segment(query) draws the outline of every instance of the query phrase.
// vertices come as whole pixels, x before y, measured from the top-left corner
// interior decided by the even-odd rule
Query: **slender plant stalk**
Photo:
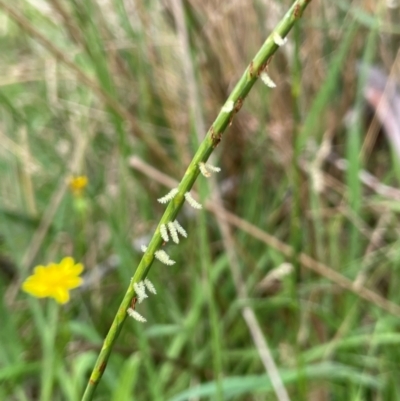
[[[55,377],[54,371],[56,356],[56,345],[57,325],[59,306],[54,302],[49,302],[47,305],[46,327],[42,334],[43,364],[41,383],[41,390],[40,401],[50,401],[52,398],[53,389]]]
[[[266,68],[272,56],[278,48],[271,34],[266,40],[243,74],[228,98],[226,104],[233,104],[232,110],[228,111],[221,110],[198,149],[186,171],[178,187],[178,193],[169,203],[143,256],[117,312],[110,329],[105,339],[81,401],[92,400],[96,388],[104,371],[113,346],[121,330],[127,315],[127,310],[135,295],[133,284],[141,281],[146,277],[154,260],[154,255],[161,245],[163,240],[160,234],[160,226],[169,222],[174,221],[185,200],[184,194],[190,191],[199,174],[199,162],[206,162],[210,155],[219,143],[225,130],[230,124],[236,113],[240,110],[247,95],[260,75]],[[301,17],[303,12],[311,0],[296,0],[273,32],[283,38],[287,35],[297,20]]]

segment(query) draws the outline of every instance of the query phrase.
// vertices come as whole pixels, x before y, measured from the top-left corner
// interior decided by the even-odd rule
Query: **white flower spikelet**
[[[177,194],[179,192],[178,189],[179,188],[173,188],[169,193],[162,197],[158,199],[158,202],[163,204],[167,203],[173,199]]]
[[[186,238],[187,238],[187,233],[186,231],[180,224],[176,219],[173,223],[175,227],[179,234]]]
[[[145,245],[141,245],[141,250],[144,254],[147,250],[147,246]]]
[[[263,71],[260,76],[261,80],[265,83],[264,84],[271,88],[275,88],[276,86],[276,85],[265,71]]]
[[[163,250],[157,250],[154,255],[159,261],[167,265],[172,265],[176,263],[175,261],[171,260],[168,254]]]
[[[145,291],[147,290],[143,281],[142,281],[138,283],[134,283],[133,287],[135,291],[137,297],[138,303],[141,303],[145,298],[149,298],[148,297]]]
[[[186,200],[189,204],[191,206],[196,209],[202,209],[202,205],[195,200],[188,191],[187,193],[186,191],[185,195],[184,195]]]
[[[232,100],[228,100],[222,108],[222,112],[226,113],[230,113],[233,110],[234,106],[234,101]]]
[[[139,322],[143,322],[143,323],[147,321],[146,319],[135,310],[132,308],[128,308],[127,313],[129,316],[133,318]]]
[[[287,43],[287,37],[283,38],[278,34],[280,33],[274,32],[273,35],[273,39],[274,43],[280,47]]]
[[[168,229],[171,235],[172,240],[177,244],[179,244],[179,239],[177,230],[173,222],[169,222],[168,225]]]
[[[166,243],[167,241],[168,243],[169,239],[167,228],[165,224],[162,224],[160,227],[160,232],[161,236]]]
[[[148,279],[147,278],[144,280],[144,284],[149,292],[155,294],[157,294],[155,287],[152,282]]]

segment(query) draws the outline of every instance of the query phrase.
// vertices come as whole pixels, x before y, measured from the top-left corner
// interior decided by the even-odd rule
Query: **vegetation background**
[[[248,223],[245,230],[232,223],[225,231],[217,213],[182,209],[179,219],[190,235],[178,245],[167,248],[176,265],[168,267],[155,262],[149,276],[159,292],[137,308],[149,320],[144,324],[128,319],[120,335],[94,399],[99,400],[277,400],[265,370],[261,347],[253,341],[251,324],[241,316],[245,309],[253,311],[291,400],[329,401],[400,400],[400,318],[399,267],[399,156],[387,138],[391,135],[367,89],[385,91],[371,77],[376,70],[369,68],[364,75],[362,66],[376,66],[384,80],[399,78],[400,5],[398,1],[340,0],[333,2],[314,0],[269,65],[269,74],[278,86],[272,90],[257,82],[215,153],[214,163],[223,169],[212,186],[201,176],[196,187],[203,199],[213,199],[217,186],[225,208]],[[169,191],[168,177],[148,173],[148,165],[179,181],[205,132],[255,53],[291,4],[291,0],[149,0],[16,0],[0,2],[0,213],[1,257],[0,284],[3,295],[0,310],[0,400],[79,401],[101,345],[141,256],[140,245],[147,242],[165,208],[156,200]],[[58,261],[68,254],[85,265],[85,283],[66,306],[58,308],[53,301],[37,300],[20,291],[20,284],[35,265]],[[90,181],[83,195],[77,197],[67,188],[70,176],[86,175]],[[268,234],[261,237],[257,228]]]

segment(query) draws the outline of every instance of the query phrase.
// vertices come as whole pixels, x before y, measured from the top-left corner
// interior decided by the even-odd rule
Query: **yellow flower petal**
[[[74,264],[74,259],[71,257],[64,257],[59,264],[61,268],[67,269],[73,266]]]
[[[63,304],[67,303],[69,301],[70,295],[69,297],[69,293],[66,289],[60,288],[56,288],[52,293],[52,295],[51,295],[58,303]]]
[[[82,278],[78,277],[72,277],[74,278],[69,278],[66,280],[65,281],[65,287],[69,289],[77,288],[78,287],[82,284],[83,280]]]
[[[34,268],[34,273],[35,275],[39,275],[46,274],[46,267],[45,267],[41,265],[38,266]]]
[[[60,267],[64,270],[66,274],[73,275],[78,275],[82,273],[83,269],[83,265],[79,263],[75,264],[74,259],[70,257],[65,257],[60,263]]]
[[[33,280],[27,280],[22,284],[22,289],[26,292],[30,294],[40,298],[48,296],[48,291],[46,286],[41,285],[37,283]]]

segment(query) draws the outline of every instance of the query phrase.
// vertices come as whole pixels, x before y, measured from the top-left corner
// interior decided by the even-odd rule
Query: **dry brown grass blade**
[[[324,264],[317,261],[302,252],[299,256],[299,260],[302,266],[313,271],[319,275],[324,277],[338,285],[338,286],[355,294],[359,297],[379,307],[395,316],[400,317],[400,306],[384,298],[370,289],[356,285],[350,280]],[[205,208],[229,223],[277,250],[289,258],[293,255],[293,249],[288,245],[243,219],[208,201]],[[172,188],[176,187],[177,183],[174,179],[152,167],[139,158],[135,156],[130,158],[129,165],[133,168],[164,185]]]
[[[31,24],[29,20],[8,5],[2,0],[0,0],[0,8],[7,14],[25,31],[39,42],[58,60],[64,64],[75,73],[78,79],[92,90],[102,101],[122,118],[130,124],[135,135],[142,140],[160,161],[167,166],[171,165],[170,159],[162,146],[150,136],[145,134],[140,128],[134,118],[124,106],[114,99],[105,91],[91,78],[86,74],[58,48]]]

